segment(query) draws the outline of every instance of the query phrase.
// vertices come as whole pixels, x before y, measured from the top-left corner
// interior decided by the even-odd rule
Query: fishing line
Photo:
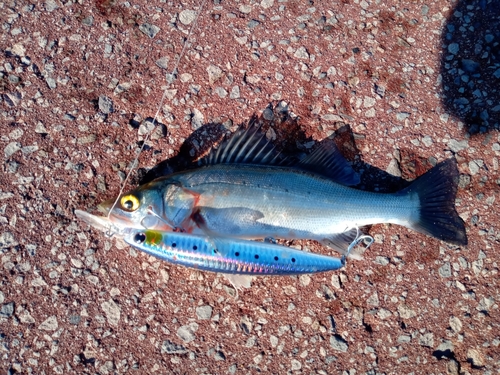
[[[166,98],[168,89],[173,81],[181,60],[186,51],[192,35],[197,25],[199,17],[203,11],[206,1],[207,0],[202,0],[200,7],[190,28],[182,49],[176,60],[174,67],[170,75],[172,78],[171,82],[167,78],[167,85],[164,91],[156,112],[153,118],[151,130],[148,131],[145,137],[137,155],[132,163],[124,181],[123,182],[120,187],[119,193],[113,204],[108,212],[107,217],[109,220],[113,210],[117,204],[133,171],[138,163],[138,159],[150,137],[151,133],[155,130],[158,115]]]

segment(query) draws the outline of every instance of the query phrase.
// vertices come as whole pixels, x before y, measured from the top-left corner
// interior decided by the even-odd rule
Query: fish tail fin
[[[467,238],[464,223],[458,214],[455,208],[455,201],[458,185],[459,174],[456,161],[455,159],[449,159],[438,164],[416,180],[408,187],[401,191],[402,194],[412,194],[417,193],[420,201],[420,212],[410,220],[410,227],[415,230],[452,244],[461,245],[467,245]]]

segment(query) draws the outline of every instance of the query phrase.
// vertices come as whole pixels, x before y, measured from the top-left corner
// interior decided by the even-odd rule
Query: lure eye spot
[[[296,259],[294,258],[291,259],[292,263],[295,263]]]
[[[137,244],[143,244],[146,239],[146,235],[143,233],[137,233],[134,237],[134,242]]]
[[[254,259],[259,259],[259,255],[256,254],[254,257],[256,258]]]
[[[174,248],[178,245],[175,243],[176,242],[172,243],[172,247]]]
[[[274,258],[275,261],[278,261],[279,259],[276,255]]]
[[[195,244],[193,247],[193,250],[197,250],[198,248]]]
[[[130,195],[126,195],[121,198],[120,203],[122,208],[127,211],[132,212],[138,209],[140,204],[139,203],[139,199],[134,195],[128,194]]]
[[[239,257],[238,256],[241,254],[239,252],[235,252],[235,256]]]

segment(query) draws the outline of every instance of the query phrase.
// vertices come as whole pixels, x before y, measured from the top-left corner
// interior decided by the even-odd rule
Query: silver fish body
[[[205,167],[176,173],[156,180],[120,197],[119,204],[110,213],[110,219],[132,226],[161,229],[178,228],[189,232],[248,239],[272,237],[290,239],[310,239],[317,240],[340,251],[345,251],[358,234],[358,228],[367,225],[381,223],[392,223],[405,226],[448,242],[462,245],[467,243],[464,225],[454,207],[459,172],[453,158],[437,165],[406,188],[397,193],[385,194],[357,190],[349,186],[359,182],[359,178],[334,146],[326,142],[297,164],[290,167],[274,161],[273,151],[258,133],[246,130],[240,131],[207,157]],[[105,209],[110,209],[110,201],[103,205]],[[133,199],[136,204],[132,205],[128,199]]]
[[[139,250],[171,263],[206,271],[246,275],[287,275],[322,272],[336,270],[345,266],[345,257],[338,258],[304,252],[283,246],[267,242],[260,242],[227,238],[213,238],[184,233],[147,230],[130,230],[123,238],[129,244]]]

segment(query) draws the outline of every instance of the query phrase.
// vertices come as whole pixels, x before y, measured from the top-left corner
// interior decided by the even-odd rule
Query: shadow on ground
[[[465,125],[465,130],[470,134],[485,133],[500,126],[500,0],[460,0],[452,11],[443,31],[443,51],[441,63],[441,68],[443,91],[443,100],[446,110],[461,120]]]

